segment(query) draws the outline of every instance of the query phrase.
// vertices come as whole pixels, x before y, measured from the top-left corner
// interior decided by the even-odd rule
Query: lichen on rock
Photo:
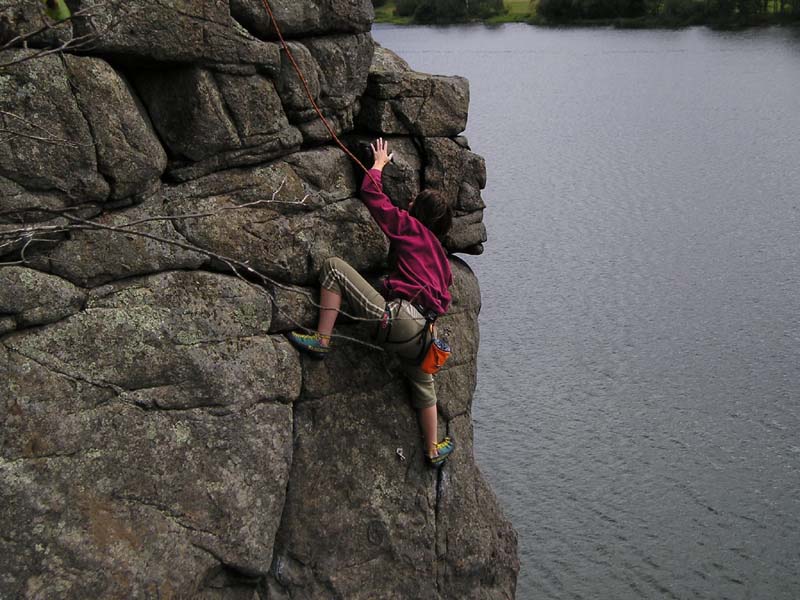
[[[436,379],[441,431],[457,438],[457,451],[439,472],[425,466],[417,420],[395,358],[368,345],[373,324],[341,319],[334,353],[320,363],[299,356],[282,334],[293,328],[315,326],[319,267],[328,256],[339,255],[374,280],[387,268],[390,248],[357,196],[362,173],[324,128],[275,36],[260,0],[80,0],[71,4],[77,17],[31,38],[29,47],[0,51],[0,88],[0,439],[0,597],[29,598],[434,598],[513,598],[518,567],[515,534],[477,468],[472,451],[471,403],[478,373],[480,290],[468,265],[452,255],[453,305],[439,323],[456,353]],[[373,7],[368,0],[272,0],[275,14],[310,85],[312,97],[351,151],[360,154],[375,135],[388,136],[397,158],[384,172],[385,189],[400,208],[425,186],[442,190],[456,209],[455,228],[444,243],[450,252],[481,253],[487,235],[482,220],[486,166],[461,135],[466,123],[469,93],[466,79],[419,74],[369,35]],[[30,32],[45,24],[36,0],[0,1],[0,15],[17,31]],[[93,42],[77,51],[22,60],[85,35]]]

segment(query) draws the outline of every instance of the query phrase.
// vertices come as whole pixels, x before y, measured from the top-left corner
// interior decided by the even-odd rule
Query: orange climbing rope
[[[355,161],[377,187],[377,184],[365,166],[340,140],[315,101],[308,84],[292,54],[283,36],[277,21],[273,13],[268,0],[261,0],[274,27],[280,41],[283,49],[290,61],[302,84],[309,100],[312,106],[337,145],[351,158]]]

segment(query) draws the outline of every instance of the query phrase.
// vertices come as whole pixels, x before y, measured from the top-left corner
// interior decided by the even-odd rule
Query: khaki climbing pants
[[[419,335],[425,325],[425,318],[409,301],[397,299],[387,302],[384,297],[351,266],[342,259],[334,257],[326,260],[320,272],[320,283],[323,288],[338,293],[349,301],[353,317],[374,320],[377,332],[376,341],[387,350],[398,355],[402,360],[404,372],[410,382],[414,406],[418,409],[430,407],[436,404],[436,397],[433,376],[422,371],[417,363],[424,341],[424,335]]]

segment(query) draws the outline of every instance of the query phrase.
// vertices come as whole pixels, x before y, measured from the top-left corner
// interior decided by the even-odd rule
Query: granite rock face
[[[366,32],[370,30],[374,14],[371,0],[278,0],[270,3],[272,10],[284,37],[304,37],[332,33]],[[263,39],[277,38],[274,28],[261,0],[231,0],[230,5],[231,14],[244,26],[256,36]]]
[[[458,450],[439,472],[425,466],[417,421],[396,357],[368,345],[373,324],[342,318],[337,326],[336,350],[322,363],[298,355],[283,335],[291,329],[316,325],[319,267],[326,258],[339,255],[376,281],[388,266],[390,247],[356,195],[363,174],[323,126],[258,0],[77,0],[69,5],[81,14],[0,53],[0,208],[0,597],[16,598],[439,599],[513,599],[518,566],[515,535],[473,460],[471,406],[477,375],[479,286],[469,267],[453,255],[453,307],[438,323],[456,351],[436,380],[441,433],[455,436]],[[463,137],[469,99],[466,79],[418,74],[369,35],[373,14],[370,0],[272,0],[273,9],[317,106],[357,156],[378,133],[389,138],[397,159],[384,170],[385,190],[401,208],[424,186],[441,190],[455,207],[457,224],[445,243],[450,252],[480,253],[487,236],[482,222],[485,164]],[[0,1],[2,31],[33,33],[48,22],[36,0]],[[33,55],[73,42],[81,52]]]
[[[469,88],[467,80],[461,77],[448,77],[422,74],[412,70],[407,63],[387,49],[377,48],[372,65],[369,83],[364,97],[360,123],[367,129],[381,135],[408,134],[422,137],[445,136],[455,136],[461,133],[466,127],[469,98]]]

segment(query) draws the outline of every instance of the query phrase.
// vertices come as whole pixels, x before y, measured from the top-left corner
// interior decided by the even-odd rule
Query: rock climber
[[[332,333],[344,295],[349,301],[354,317],[376,321],[375,341],[399,356],[411,387],[413,403],[417,410],[428,463],[433,467],[441,466],[454,449],[454,442],[449,436],[438,442],[437,401],[432,370],[422,365],[422,359],[431,348],[436,329],[430,325],[449,308],[451,297],[448,289],[453,281],[448,258],[441,242],[452,225],[452,209],[444,196],[433,190],[423,189],[409,205],[407,211],[394,206],[382,189],[382,170],[393,159],[386,141],[380,138],[370,145],[375,161],[361,185],[361,198],[374,220],[390,241],[394,263],[393,271],[384,278],[384,290],[381,294],[344,260],[334,257],[326,260],[320,272],[320,308],[317,330],[311,334],[293,330],[288,337],[297,348],[315,358],[323,359],[330,350]]]

